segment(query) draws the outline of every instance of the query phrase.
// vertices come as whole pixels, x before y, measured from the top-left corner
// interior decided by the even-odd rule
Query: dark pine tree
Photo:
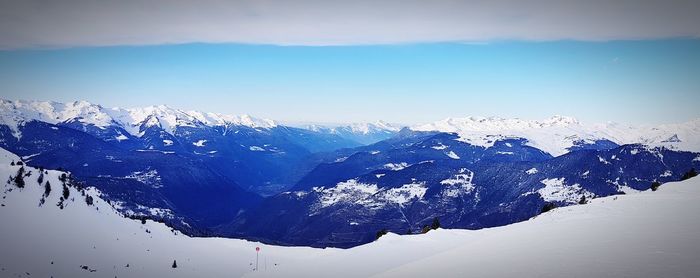
[[[439,219],[439,218],[435,217],[437,218],[434,218],[432,223],[431,225],[431,229],[435,230],[436,229],[440,228],[441,226]]]
[[[174,260],[172,266],[172,268],[177,268],[177,265],[176,260]]]
[[[64,182],[63,187],[63,199],[66,200],[67,200],[70,194],[70,192],[68,188]]]
[[[386,229],[382,229],[376,233],[376,239],[378,239],[382,236],[388,233],[388,230]]]
[[[586,197],[584,196],[582,196],[578,203],[579,204],[586,204],[587,202]]]
[[[25,184],[24,177],[24,167],[20,167],[16,175],[13,180],[13,181],[18,188],[24,188]]]
[[[660,186],[662,184],[657,181],[656,181],[652,183],[650,189],[651,187],[652,191],[656,191]]]
[[[48,197],[51,191],[51,185],[49,181],[47,180],[45,184],[45,186],[44,197]]]
[[[556,206],[554,203],[545,203],[545,204],[541,210],[541,213],[544,213],[549,211],[557,207]]]
[[[431,230],[430,226],[426,225],[424,225],[421,230],[421,233],[425,234],[426,233],[430,231]]]

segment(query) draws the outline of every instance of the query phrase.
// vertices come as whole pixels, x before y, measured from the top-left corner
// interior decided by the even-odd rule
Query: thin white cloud
[[[663,1],[635,0],[539,0],[533,1],[515,0],[487,1],[431,0],[349,1],[325,0],[272,1],[267,0],[222,1],[142,0],[104,1],[71,0],[57,1],[25,0],[21,1],[0,0],[0,48],[55,47],[122,45],[140,45],[195,42],[219,43],[224,42],[239,43],[293,45],[338,45],[437,42],[482,42],[505,39],[520,40],[555,40],[566,39],[581,40],[648,39],[678,37],[700,37],[700,1],[667,0]]]

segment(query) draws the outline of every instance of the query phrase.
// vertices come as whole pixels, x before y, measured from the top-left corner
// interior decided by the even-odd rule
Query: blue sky
[[[664,39],[650,40],[595,42],[569,41],[530,42],[524,41],[496,41],[472,44],[450,43],[418,43],[354,46],[282,46],[239,44],[193,44],[138,46],[82,47],[56,49],[21,49],[0,51],[0,90],[3,98],[67,101],[86,100],[108,107],[116,106],[127,107],[164,104],[178,108],[235,114],[243,113],[290,122],[352,122],[382,120],[409,124],[435,121],[446,117],[493,116],[539,119],[556,114],[573,116],[587,122],[615,121],[629,123],[656,123],[677,122],[699,117],[700,91],[700,39]]]

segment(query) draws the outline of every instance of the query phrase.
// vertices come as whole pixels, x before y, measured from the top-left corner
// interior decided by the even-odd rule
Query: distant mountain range
[[[446,227],[474,229],[504,225],[529,219],[548,207],[578,204],[594,198],[649,189],[653,183],[675,181],[700,166],[700,119],[678,124],[649,127],[626,126],[612,123],[589,125],[568,117],[557,116],[541,121],[494,118],[453,118],[429,124],[407,127],[380,122],[326,127],[321,126],[289,127],[271,120],[174,109],[165,106],[125,109],[104,107],[86,102],[68,103],[0,100],[0,147],[20,156],[27,165],[69,171],[76,181],[95,187],[121,212],[132,217],[145,217],[162,221],[188,234],[202,236],[214,235],[254,239],[277,244],[350,247],[374,240],[377,231],[384,229],[397,233],[417,232],[437,219]]]

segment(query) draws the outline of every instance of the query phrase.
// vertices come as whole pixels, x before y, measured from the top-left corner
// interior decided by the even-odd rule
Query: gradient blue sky
[[[243,113],[290,122],[353,122],[381,120],[410,124],[434,121],[443,118],[476,115],[540,119],[556,114],[573,116],[587,122],[615,121],[630,123],[654,123],[677,122],[699,117],[700,91],[700,40],[693,39],[593,42],[569,41],[534,42],[500,41],[478,44],[443,43],[360,46],[284,46],[229,44],[198,44],[102,47],[0,51],[0,90],[3,98],[67,101],[86,100],[108,107],[127,107],[164,104],[178,108],[235,114]]]

